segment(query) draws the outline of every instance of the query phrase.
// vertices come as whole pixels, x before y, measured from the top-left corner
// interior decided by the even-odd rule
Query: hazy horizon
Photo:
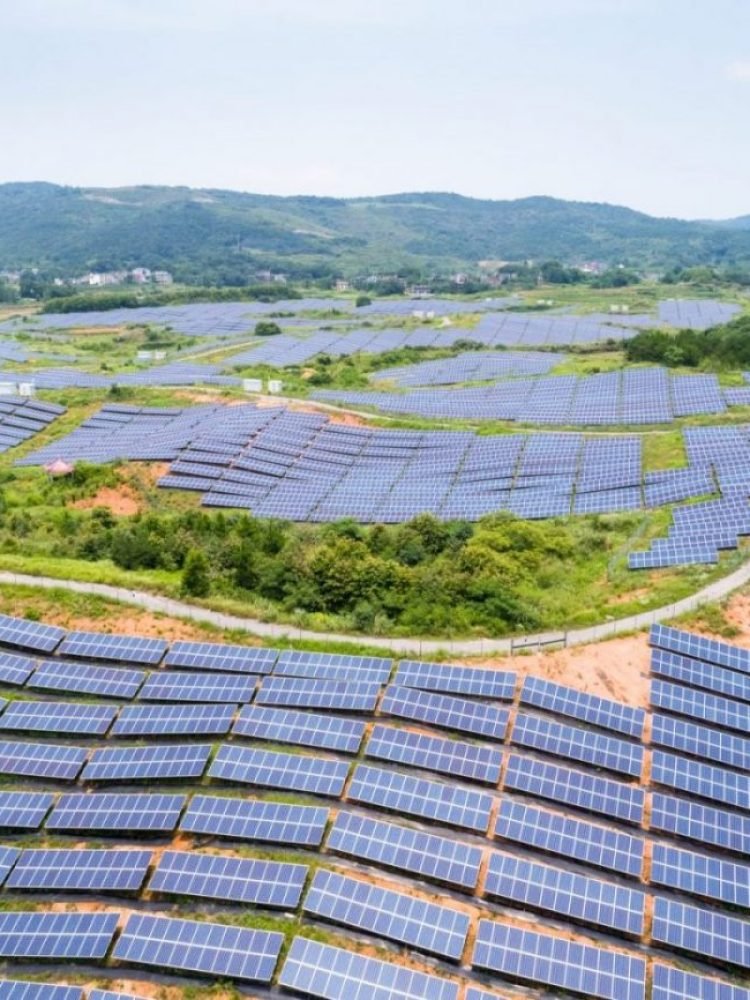
[[[0,149],[0,182],[43,180],[77,187],[184,186],[286,196],[354,197],[435,191],[500,201],[537,196],[620,205],[655,216],[688,219],[724,219],[749,214],[750,137],[744,128],[750,96],[750,8],[744,0],[719,0],[709,9],[668,0],[474,0],[459,11],[445,0],[274,0],[216,0],[209,6],[194,0],[28,0],[3,12],[7,47],[0,69],[6,141]]]

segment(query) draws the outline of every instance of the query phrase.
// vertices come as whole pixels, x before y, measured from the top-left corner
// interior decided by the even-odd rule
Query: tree
[[[262,320],[256,324],[254,332],[256,336],[271,336],[281,334],[281,329],[278,324],[272,321]]]
[[[358,308],[369,306],[372,302],[371,298],[366,295],[362,294],[358,295],[355,301],[355,306]]]
[[[199,597],[208,596],[210,589],[209,566],[208,561],[202,550],[196,549],[190,549],[187,554],[183,569],[181,590],[184,594]]]

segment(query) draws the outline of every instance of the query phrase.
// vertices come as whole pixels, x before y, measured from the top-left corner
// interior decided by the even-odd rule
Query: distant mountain
[[[250,269],[270,267],[298,274],[392,271],[412,265],[443,270],[471,265],[482,259],[518,260],[556,258],[568,263],[589,259],[646,266],[750,261],[750,217],[723,224],[656,218],[622,207],[535,197],[509,201],[478,200],[447,193],[413,193],[366,198],[277,197],[227,191],[148,186],[108,189],[62,187],[45,183],[0,184],[0,268],[39,266],[70,272],[141,265],[167,268],[184,280],[199,280],[208,272],[244,278]]]

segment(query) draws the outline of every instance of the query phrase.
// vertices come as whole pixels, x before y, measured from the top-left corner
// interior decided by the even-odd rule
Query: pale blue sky
[[[0,181],[40,179],[78,185],[181,184],[280,194],[361,195],[419,190],[455,191],[479,197],[510,198],[536,194],[623,204],[655,214],[688,217],[724,217],[750,213],[750,0],[306,0],[8,0],[2,6]]]

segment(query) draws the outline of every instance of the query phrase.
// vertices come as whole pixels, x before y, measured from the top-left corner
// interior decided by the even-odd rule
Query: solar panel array
[[[29,397],[0,396],[0,454],[5,452],[32,438],[52,424],[57,417],[66,412],[65,406]],[[19,380],[18,374],[9,377]]]

